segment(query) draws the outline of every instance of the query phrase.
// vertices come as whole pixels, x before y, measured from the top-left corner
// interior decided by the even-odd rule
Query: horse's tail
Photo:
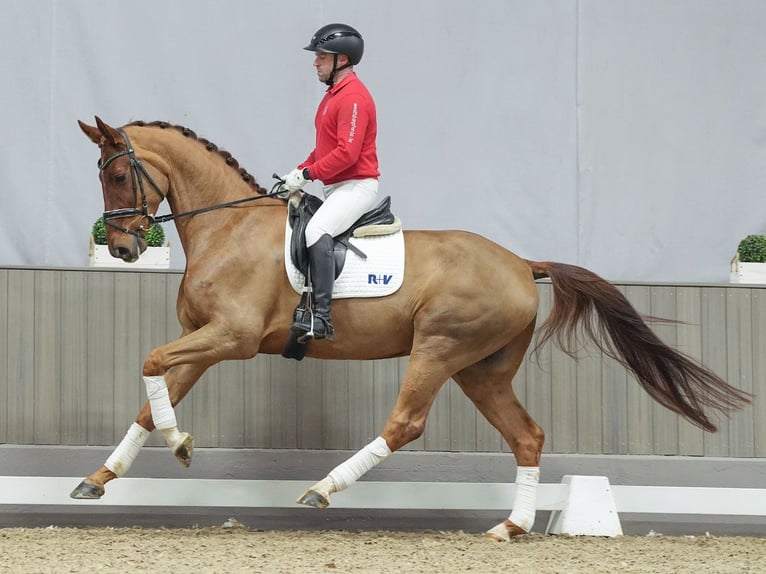
[[[713,432],[718,429],[707,416],[705,409],[713,409],[725,414],[734,409],[738,409],[751,402],[752,395],[732,386],[685,355],[673,349],[661,341],[647,325],[643,318],[618,289],[594,273],[583,268],[560,263],[527,261],[536,279],[548,276],[551,280],[554,297],[550,315],[540,328],[535,348],[538,349],[551,338],[569,355],[575,356],[578,337],[581,333],[587,336],[606,354],[619,362],[633,373],[639,383],[653,399],[705,430]]]

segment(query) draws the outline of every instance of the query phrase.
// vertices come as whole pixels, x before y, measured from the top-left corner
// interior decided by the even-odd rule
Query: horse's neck
[[[222,207],[211,212],[188,216],[182,215],[191,211],[207,208],[258,195],[257,191],[241,178],[237,170],[225,164],[222,157],[205,149],[198,142],[181,140],[188,146],[176,146],[163,153],[172,162],[171,183],[167,198],[170,210],[177,218],[175,223],[187,260],[208,256],[229,243],[242,242],[242,233],[237,228],[247,225],[257,237],[252,237],[253,245],[256,241],[279,232],[279,228],[284,226],[285,214],[278,213],[279,207],[274,207],[275,199],[261,199],[231,207]]]
[[[246,183],[236,176],[236,172],[228,166],[217,165],[219,158],[208,153],[181,155],[173,161],[173,172],[171,176],[171,187],[167,200],[174,214],[179,214],[240,199],[252,195],[252,191]]]
[[[144,157],[157,167],[163,167],[171,182],[166,197],[168,207],[176,218],[175,223],[181,243],[188,260],[217,254],[217,246],[247,242],[255,242],[267,237],[275,237],[284,232],[285,211],[284,206],[279,200],[268,198],[246,203],[236,207],[222,208],[211,212],[188,216],[182,214],[258,195],[258,191],[243,179],[238,169],[227,164],[225,158],[215,150],[211,151],[200,141],[183,135],[175,130],[133,126],[126,128],[135,147],[144,150],[145,154],[155,154],[154,159],[149,155]]]

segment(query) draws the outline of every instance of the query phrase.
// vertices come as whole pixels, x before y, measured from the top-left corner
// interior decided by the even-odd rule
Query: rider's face
[[[313,64],[317,72],[318,80],[323,83],[327,81],[333,69],[333,61],[334,55],[328,53],[316,52]],[[342,65],[346,64],[348,60],[347,56],[340,54],[338,57],[337,67],[341,67]]]

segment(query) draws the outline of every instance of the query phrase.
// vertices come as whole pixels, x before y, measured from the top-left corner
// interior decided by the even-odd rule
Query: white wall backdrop
[[[761,0],[484,0],[480,2],[449,0],[258,0],[36,0],[4,0],[0,5],[0,127],[0,265],[86,266],[89,229],[103,208],[96,168],[97,150],[79,131],[77,119],[93,123],[94,114],[117,126],[135,120],[163,120],[188,126],[230,152],[266,187],[274,171],[285,173],[305,157],[313,144],[313,114],[323,91],[311,68],[312,55],[301,50],[317,27],[334,20],[350,23],[362,31],[368,46],[358,73],[374,94],[378,108],[382,191],[392,196],[394,209],[408,228],[460,228],[484,234],[525,257],[576,263],[614,280],[726,282],[729,261],[743,235],[766,232],[766,210],[762,206],[766,167],[766,3]],[[173,230],[169,228],[174,269],[185,265]]]

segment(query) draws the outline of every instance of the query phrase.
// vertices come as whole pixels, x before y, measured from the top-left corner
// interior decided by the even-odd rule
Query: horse
[[[662,342],[651,330],[648,317],[642,316],[613,284],[585,268],[564,263],[529,261],[480,235],[464,231],[405,230],[404,234],[405,270],[400,289],[380,298],[346,298],[333,304],[334,339],[311,342],[306,356],[322,359],[365,360],[410,356],[396,402],[379,436],[298,497],[297,502],[318,508],[329,506],[331,494],[349,487],[368,470],[422,434],[429,411],[441,387],[451,378],[508,444],[517,465],[515,498],[510,516],[487,531],[487,536],[502,541],[530,532],[533,524],[544,431],[527,412],[514,393],[512,381],[535,337],[537,347],[551,340],[573,357],[583,337],[622,364],[653,399],[706,431],[717,431],[709,411],[727,414],[751,402],[751,395],[730,385],[697,362]],[[177,314],[182,330],[181,338],[150,350],[141,370],[149,397],[126,434],[104,464],[72,490],[72,498],[101,498],[108,482],[125,474],[153,429],[159,429],[178,460],[187,467],[193,454],[193,437],[179,430],[174,410],[207,368],[221,361],[251,359],[258,353],[281,354],[290,340],[293,311],[300,297],[289,285],[284,263],[287,202],[262,186],[229,154],[187,128],[163,122],[134,122],[115,129],[97,117],[95,127],[78,121],[83,133],[100,148],[99,169],[110,254],[133,263],[146,247],[144,236],[164,199],[172,213],[161,220],[174,220],[187,261],[177,298]],[[554,302],[547,320],[538,328],[538,278],[550,278]]]

